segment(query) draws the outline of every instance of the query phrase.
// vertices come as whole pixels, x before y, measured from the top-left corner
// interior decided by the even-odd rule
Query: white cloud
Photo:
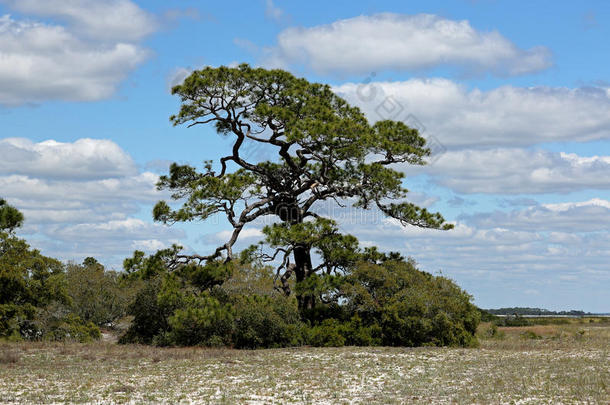
[[[4,4],[20,12],[43,17],[55,17],[67,25],[45,23],[29,19],[17,20],[8,15],[0,16],[0,105],[13,106],[50,100],[93,101],[110,97],[124,78],[149,56],[149,51],[139,46],[138,41],[158,28],[152,17],[128,0],[115,0],[107,2],[90,0],[78,1],[74,0],[60,1],[21,0],[17,1],[0,0]]]
[[[263,234],[260,229],[252,228],[246,228],[241,231],[239,236],[240,240],[258,238],[262,238]],[[212,236],[216,241],[224,243],[231,238],[233,231],[231,230],[225,230],[217,233]]]
[[[51,140],[35,143],[23,138],[8,138],[0,140],[0,190],[4,196],[12,199],[17,207],[24,211],[29,221],[44,223],[52,222],[99,221],[121,218],[138,211],[138,203],[152,203],[162,196],[156,189],[157,175],[150,172],[138,172],[132,158],[116,144],[110,140],[80,139],[70,143],[62,143]]]
[[[431,164],[415,171],[431,174],[435,182],[461,193],[521,194],[562,193],[591,189],[610,189],[610,156],[581,157],[575,154],[558,153],[541,150],[533,150],[509,148],[485,150],[462,150],[446,152]],[[406,167],[405,171],[414,170]]]
[[[555,212],[564,212],[568,211],[572,209],[586,207],[599,207],[604,208],[610,210],[610,201],[605,200],[597,198],[595,198],[588,201],[580,202],[554,203],[556,204],[541,204],[545,208]]]
[[[150,205],[168,196],[156,190],[157,175],[150,172],[139,172],[130,155],[110,140],[80,139],[71,143],[61,143],[52,140],[36,143],[20,138],[0,139],[0,195],[25,214],[25,224],[19,233],[45,254],[65,260],[94,256],[102,262],[118,266],[124,257],[129,256],[134,249],[143,249],[149,252],[161,246],[169,246],[184,235],[182,230],[149,223],[135,217],[143,210],[150,212]]]
[[[461,193],[488,193],[505,194],[570,192],[589,189],[610,189],[610,181],[607,174],[610,170],[610,156],[583,157],[572,153],[560,153],[538,150],[518,149],[513,146],[529,146],[552,142],[584,142],[598,140],[610,140],[610,90],[606,88],[523,88],[507,86],[487,91],[469,90],[452,81],[443,79],[413,79],[402,82],[383,82],[364,84],[349,83],[336,87],[335,91],[353,104],[361,107],[371,122],[383,119],[401,120],[419,129],[422,134],[432,140],[433,155],[431,164],[423,168],[405,167],[407,174],[427,172],[432,175],[435,182]],[[434,150],[444,148],[450,151],[441,154]]]
[[[102,240],[111,239],[115,242],[125,243],[127,241],[131,243],[132,239],[139,240],[133,243],[148,244],[151,237],[159,236],[163,237],[168,228],[162,225],[149,223],[135,218],[127,218],[122,220],[113,220],[101,223],[82,223],[56,227],[54,234],[57,239],[68,241],[73,241],[77,239],[81,241],[88,240],[97,243]]]
[[[468,274],[472,271],[497,279],[514,277],[520,273],[530,271],[538,271],[554,277],[554,273],[576,270],[581,272],[592,269],[605,270],[604,277],[609,278],[608,270],[604,263],[604,259],[610,259],[608,251],[601,254],[593,253],[597,249],[589,245],[590,236],[584,235],[573,237],[570,243],[561,244],[556,241],[565,232],[555,232],[551,235],[532,230],[528,231],[498,227],[484,229],[458,222],[456,229],[447,232],[424,230],[411,227],[404,228],[391,221],[384,221],[376,226],[358,229],[354,234],[387,250],[393,249],[414,257],[423,264],[423,268],[432,271],[441,269],[457,275]],[[558,245],[564,249],[548,249]],[[608,234],[604,233],[602,239],[608,239]]]
[[[186,78],[193,73],[193,69],[187,68],[179,67],[170,72],[167,78],[167,86],[168,92],[171,92],[172,88],[183,83]]]
[[[599,87],[568,88],[560,87],[523,87],[505,86],[487,91],[476,89],[469,90],[465,87],[447,79],[413,79],[400,82],[347,83],[334,88],[335,92],[344,97],[351,103],[360,107],[372,122],[382,119],[411,120],[414,116],[425,128],[425,134],[434,135],[446,148],[467,147],[523,146],[549,142],[573,141],[582,142],[610,138],[610,89]]]
[[[554,240],[559,243],[569,242],[573,239],[566,239],[567,236],[577,233],[602,231],[610,232],[610,201],[599,199],[592,199],[587,201],[550,204],[543,204],[519,210],[515,210],[508,212],[498,211],[491,213],[483,213],[462,217],[469,223],[474,224],[479,228],[499,227],[522,230],[541,232],[556,232],[552,236]],[[561,236],[562,231],[565,235]]]
[[[181,230],[147,222],[134,218],[127,218],[119,220],[112,220],[101,223],[69,223],[57,224],[43,228],[47,239],[34,239],[28,238],[28,241],[33,242],[47,254],[67,261],[70,260],[78,262],[89,256],[94,257],[104,264],[117,270],[121,269],[123,259],[132,255],[134,250],[142,250],[148,253],[152,253],[159,249],[169,247],[173,243],[177,243],[185,236]]]
[[[42,17],[55,17],[69,24],[75,33],[85,35],[96,40],[125,41],[137,41],[154,32],[158,27],[158,22],[154,16],[138,7],[134,2],[126,0],[0,0],[0,3],[7,5],[14,10],[24,14]]]
[[[0,175],[15,174],[13,175],[43,176],[49,179],[65,178],[78,179],[101,179],[119,177],[136,174],[136,167],[131,157],[112,141],[84,138],[71,143],[62,143],[51,140],[36,143],[24,138],[8,138],[0,140]]]
[[[23,210],[28,220],[40,222],[91,221],[95,218],[102,220],[135,213],[139,210],[138,203],[153,203],[163,195],[156,191],[155,186],[158,176],[151,173],[145,172],[134,176],[85,181],[75,180],[51,180],[18,175],[0,176],[0,188],[4,196],[12,198],[16,206]]]
[[[608,201],[592,201],[528,208],[508,213],[483,213],[459,219],[454,230],[446,232],[401,226],[397,221],[381,218],[373,213],[358,224],[341,222],[341,231],[354,234],[364,246],[378,245],[383,251],[393,250],[416,259],[421,269],[431,272],[439,271],[455,280],[470,293],[474,294],[477,304],[486,307],[525,305],[533,303],[524,292],[525,287],[545,291],[538,306],[558,308],[582,308],[584,302],[589,311],[607,311],[607,286],[610,281],[610,250],[606,249],[610,241],[610,209],[605,207]],[[558,207],[576,207],[565,211],[552,211]]]
[[[137,240],[133,242],[132,247],[134,250],[138,250],[152,252],[167,248],[167,243],[164,242],[157,239],[145,239],[143,240]]]
[[[489,72],[501,75],[518,75],[543,70],[551,65],[550,51],[543,47],[521,49],[496,31],[484,32],[475,30],[467,20],[456,21],[429,14],[407,15],[386,13],[370,16],[362,16],[337,21],[331,24],[305,28],[288,28],[278,35],[276,47],[268,49],[270,63],[283,66],[295,63],[302,63],[319,72],[328,72],[364,74],[386,69],[414,71],[441,66],[458,66],[471,73]]]

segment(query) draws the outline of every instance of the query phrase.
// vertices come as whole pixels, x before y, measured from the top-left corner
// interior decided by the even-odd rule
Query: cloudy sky
[[[395,118],[420,129],[435,153],[425,168],[403,167],[412,201],[442,213],[457,226],[450,233],[405,228],[374,213],[346,212],[323,206],[339,219],[342,229],[359,237],[363,243],[414,257],[424,270],[449,276],[472,294],[481,307],[524,306],[610,312],[610,41],[610,3],[604,0],[515,2],[498,0],[301,2],[262,0],[233,2],[96,0],[0,0],[0,195],[26,214],[26,224],[19,233],[45,254],[78,262],[89,255],[116,269],[136,248],[150,252],[176,242],[204,255],[227,235],[228,226],[218,218],[206,224],[168,227],[151,222],[151,204],[165,196],[154,189],[156,180],[172,161],[199,165],[228,151],[231,143],[205,128],[173,128],[167,119],[180,105],[168,90],[196,68],[246,62],[257,66],[280,67],[311,80],[332,84],[334,90],[364,111],[371,122]],[[261,234],[255,225],[244,234],[250,244]],[[264,157],[264,151],[250,150],[252,157]]]

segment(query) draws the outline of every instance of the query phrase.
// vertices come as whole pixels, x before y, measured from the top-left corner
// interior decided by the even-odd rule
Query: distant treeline
[[[538,308],[520,307],[508,307],[510,308],[488,309],[483,310],[494,315],[521,315],[519,316],[528,315],[546,315],[544,316],[561,315],[576,316],[595,315],[581,310],[559,311],[552,311],[545,309]]]

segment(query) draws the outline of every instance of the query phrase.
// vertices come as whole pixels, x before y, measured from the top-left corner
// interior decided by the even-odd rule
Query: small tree
[[[107,270],[95,258],[86,257],[81,265],[67,264],[65,274],[69,295],[72,301],[72,311],[85,321],[90,321],[99,326],[110,325],[126,315],[129,304],[135,296],[137,288],[130,285],[129,280],[121,280],[119,273]]]
[[[157,187],[173,191],[172,199],[184,201],[179,209],[174,210],[162,200],[154,208],[154,219],[167,223],[207,219],[216,214],[224,214],[233,229],[230,239],[209,255],[176,255],[175,263],[203,262],[224,256],[226,260],[232,260],[234,245],[246,225],[265,216],[276,216],[278,222],[263,229],[267,244],[274,249],[274,253],[263,256],[268,260],[278,260],[277,276],[282,290],[287,296],[291,294],[289,279],[293,276],[298,284],[319,272],[331,273],[358,259],[349,253],[355,251],[358,243],[353,236],[339,234],[335,222],[319,214],[319,203],[332,200],[339,204],[349,202],[355,207],[366,209],[373,207],[406,225],[445,230],[453,228],[439,215],[405,201],[407,191],[402,185],[403,173],[397,170],[395,165],[405,163],[422,166],[430,152],[418,131],[400,122],[386,120],[370,125],[361,111],[333,93],[328,85],[312,83],[281,70],[267,70],[243,64],[236,68],[207,68],[193,73],[171,91],[182,99],[180,112],[170,118],[174,125],[186,124],[190,127],[212,123],[220,134],[234,137],[231,154],[220,158],[218,171],[211,161],[206,162],[202,173],[188,165],[171,164],[169,175],[161,177]],[[254,162],[242,157],[241,149],[246,143],[258,144],[276,151],[278,160]],[[300,308],[311,308],[315,302],[312,294],[296,292]],[[312,260],[312,253],[317,253],[317,260]]]
[[[0,232],[11,232],[22,225],[24,217],[22,213],[15,208],[7,204],[5,200],[0,198]]]

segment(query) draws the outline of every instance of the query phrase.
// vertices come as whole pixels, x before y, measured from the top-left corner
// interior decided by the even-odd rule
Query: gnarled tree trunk
[[[295,274],[297,283],[305,280],[312,272],[312,268],[311,253],[309,247],[296,247],[293,252],[295,263]],[[303,294],[299,293],[297,296],[297,300],[299,305],[299,309],[302,310],[312,309],[315,303],[315,297],[310,294]]]

